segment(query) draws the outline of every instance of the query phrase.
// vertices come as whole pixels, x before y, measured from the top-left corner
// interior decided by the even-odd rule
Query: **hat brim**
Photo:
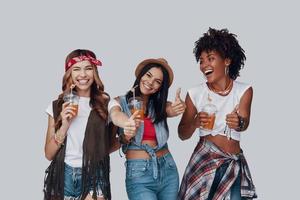
[[[151,58],[152,59],[147,59],[143,61],[139,64],[138,65],[136,68],[135,72],[135,76],[137,77],[145,66],[152,63],[154,64],[158,64],[165,68],[167,70],[169,77],[169,87],[170,87],[173,81],[174,76],[173,71],[167,62],[163,62],[165,61],[159,59],[155,59]]]

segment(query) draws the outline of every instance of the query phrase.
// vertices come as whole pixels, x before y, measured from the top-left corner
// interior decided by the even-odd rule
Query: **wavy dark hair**
[[[244,66],[244,62],[246,59],[246,55],[245,57],[244,51],[239,44],[236,38],[236,35],[232,33],[229,33],[227,29],[215,30],[217,29],[209,28],[209,30],[200,37],[195,43],[195,47],[193,51],[194,54],[197,62],[199,61],[201,53],[204,51],[208,52],[211,51],[216,51],[220,54],[222,58],[231,60],[231,62],[229,66],[229,71],[228,73],[230,78],[234,80],[239,76],[239,72]]]
[[[148,102],[146,106],[146,115],[147,115],[149,111],[149,106],[151,102],[153,105],[155,114],[154,115],[154,123],[158,123],[159,122],[164,121],[167,128],[168,130],[166,107],[168,94],[169,84],[169,75],[166,69],[161,65],[157,63],[150,63],[146,65],[145,65],[141,71],[138,75],[133,85],[133,87],[137,85],[139,86],[135,88],[135,95],[137,96],[141,96],[141,93],[139,85],[142,77],[152,68],[155,67],[161,69],[161,70],[163,74],[163,78],[161,86],[159,90],[155,93],[150,96]],[[126,95],[126,96],[127,102],[129,98],[133,96],[133,92],[132,91],[128,91]]]

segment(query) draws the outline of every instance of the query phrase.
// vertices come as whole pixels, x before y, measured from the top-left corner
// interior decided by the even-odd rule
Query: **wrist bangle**
[[[241,131],[244,130],[246,123],[245,117],[244,119],[242,116],[238,115],[239,123],[239,125],[237,131]]]
[[[60,138],[56,132],[54,135],[54,139],[56,143],[56,144],[60,146],[61,144],[62,146],[64,142],[64,138],[66,137],[61,138],[61,136]]]

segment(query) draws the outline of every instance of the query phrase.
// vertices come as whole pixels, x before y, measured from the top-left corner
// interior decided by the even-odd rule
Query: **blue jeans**
[[[78,167],[72,167],[69,165],[65,163],[64,182],[64,196],[68,198],[78,198],[81,196],[82,192],[82,168]],[[98,183],[97,191],[97,195],[98,197],[102,197],[102,192],[100,187],[100,183]],[[90,192],[91,196],[93,194],[91,190]]]
[[[150,200],[176,200],[179,186],[179,177],[176,165],[174,160],[171,154],[168,153],[157,159],[158,171],[158,175],[156,179],[153,176],[153,164],[151,159],[128,159],[125,164],[126,166],[126,189],[129,200],[143,200],[141,199]]]
[[[224,163],[218,168],[216,172],[215,177],[212,184],[209,195],[208,200],[210,200],[212,199],[215,192],[217,188],[219,183],[224,175],[229,164],[230,163]],[[246,198],[242,198],[241,195],[241,176],[239,175],[231,187],[231,191],[230,200],[243,200]]]

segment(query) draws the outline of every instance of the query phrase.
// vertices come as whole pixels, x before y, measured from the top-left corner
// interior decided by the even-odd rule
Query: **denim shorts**
[[[71,200],[80,199],[82,192],[82,168],[80,167],[72,167],[69,165],[65,163],[64,182],[64,192],[65,200],[69,199]],[[103,197],[103,194],[101,189],[100,186],[101,183],[98,183],[97,186],[96,190],[97,194],[97,197]],[[92,197],[93,191],[90,185],[91,190],[89,192]]]
[[[128,198],[131,200],[140,200],[144,199],[149,200],[176,200],[179,186],[179,177],[176,165],[174,160],[171,154],[168,153],[157,159],[158,169],[158,175],[156,179],[153,176],[153,164],[151,159],[128,159],[125,164],[126,168],[126,187]]]

